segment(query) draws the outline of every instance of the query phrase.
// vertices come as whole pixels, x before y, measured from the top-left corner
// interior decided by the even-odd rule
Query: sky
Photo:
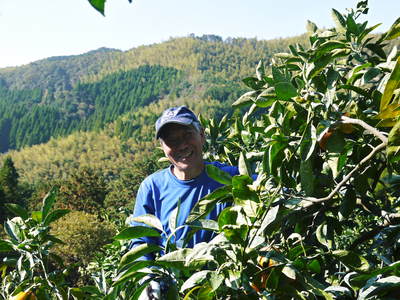
[[[206,34],[215,34],[224,38],[231,37],[239,37],[256,38],[260,40],[292,36],[304,33],[307,20],[311,20],[319,27],[332,27],[331,7],[343,13],[347,7],[355,7],[357,1],[349,0],[177,0],[133,0],[131,4],[126,0],[107,0],[106,5],[106,17],[103,16],[91,7],[87,0],[0,0],[0,68],[21,65],[52,56],[76,55],[104,47],[126,50],[140,46],[166,41],[172,37],[183,37],[193,33],[199,36]],[[370,26],[381,23],[383,24],[373,32],[382,32],[388,29],[400,15],[400,0],[369,0],[370,10],[367,17]]]

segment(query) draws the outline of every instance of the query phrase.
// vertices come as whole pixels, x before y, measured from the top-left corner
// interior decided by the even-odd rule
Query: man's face
[[[202,149],[205,140],[203,131],[199,132],[192,126],[188,126],[176,124],[167,124],[162,130],[161,136],[160,138],[162,147],[165,154],[177,170],[176,171],[189,176],[192,175],[197,176],[198,170],[202,171],[203,167]],[[189,177],[184,179],[190,179]]]

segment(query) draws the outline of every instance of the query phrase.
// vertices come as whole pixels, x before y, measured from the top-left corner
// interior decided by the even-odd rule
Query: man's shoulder
[[[151,174],[144,179],[142,183],[145,184],[151,184],[155,182],[164,181],[166,177],[167,175],[168,177],[168,169],[170,168],[166,168],[157,171]]]
[[[217,167],[223,171],[227,172],[228,173],[232,176],[240,174],[239,173],[238,168],[235,166],[233,166],[216,161],[212,161],[214,162],[206,162],[206,164],[210,164]]]

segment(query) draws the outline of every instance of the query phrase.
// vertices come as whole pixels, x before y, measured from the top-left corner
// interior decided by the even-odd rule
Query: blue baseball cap
[[[195,127],[200,124],[199,120],[193,112],[185,106],[180,106],[178,107],[172,107],[167,109],[162,113],[161,117],[157,120],[155,125],[156,129],[156,140],[160,137],[161,130],[164,125],[172,123],[184,125],[188,126],[193,124]]]

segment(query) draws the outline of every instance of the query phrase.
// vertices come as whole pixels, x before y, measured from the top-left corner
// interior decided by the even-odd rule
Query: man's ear
[[[199,131],[202,141],[203,146],[205,143],[205,132],[203,128],[200,128],[200,133]]]

